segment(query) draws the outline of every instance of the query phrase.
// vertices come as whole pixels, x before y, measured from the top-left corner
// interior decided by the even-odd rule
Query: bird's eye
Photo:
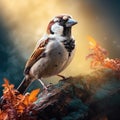
[[[64,19],[62,17],[59,21],[60,25],[63,26],[64,26],[68,19]]]

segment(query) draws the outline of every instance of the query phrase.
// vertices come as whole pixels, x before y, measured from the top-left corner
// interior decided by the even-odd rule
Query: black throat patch
[[[63,36],[70,37],[71,35],[71,27],[66,27],[64,26]]]
[[[69,41],[68,39],[63,41],[63,43],[69,54],[69,56],[71,56],[71,52],[74,50],[75,46],[75,41],[71,38]]]

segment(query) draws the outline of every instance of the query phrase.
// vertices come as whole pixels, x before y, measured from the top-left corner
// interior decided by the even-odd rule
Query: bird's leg
[[[65,76],[58,74],[57,76],[62,77],[60,78],[65,79]]]
[[[42,85],[45,90],[47,90],[48,89],[46,85],[45,85],[41,79],[38,79],[38,80]]]

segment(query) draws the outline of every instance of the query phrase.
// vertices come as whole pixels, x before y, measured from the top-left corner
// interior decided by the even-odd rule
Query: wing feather
[[[25,74],[29,74],[29,72],[34,63],[36,63],[39,59],[43,57],[43,54],[45,50],[45,47],[48,43],[49,39],[45,39],[47,40],[42,40],[39,44],[38,46],[34,51],[28,60],[26,64],[24,72]]]

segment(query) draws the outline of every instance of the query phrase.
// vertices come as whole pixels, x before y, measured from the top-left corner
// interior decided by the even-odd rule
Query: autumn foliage
[[[91,64],[91,68],[102,67],[109,68],[113,70],[118,73],[119,77],[120,75],[120,59],[118,58],[112,59],[108,58],[108,54],[107,50],[106,50],[99,45],[94,39],[95,38],[93,38],[89,36],[88,39],[90,45],[89,50],[90,48],[91,52],[87,57],[88,58],[92,58]]]
[[[4,79],[4,84],[2,86],[4,87],[3,94],[3,95],[0,100],[0,120],[32,120],[36,120],[35,116],[33,116],[30,114],[37,112],[34,109],[35,105],[36,107],[35,101],[37,100],[37,96],[40,91],[39,89],[34,90],[30,93],[26,93],[25,95],[20,94],[14,87],[14,85],[9,83],[10,82],[6,79]],[[91,68],[101,67],[106,68],[112,69],[114,71],[119,75],[119,79],[120,77],[120,60],[119,58],[113,59],[108,58],[108,54],[107,50],[106,50],[99,45],[93,38],[89,36],[88,38],[90,46],[89,48],[91,52],[86,58],[91,58]]]
[[[9,84],[8,80],[6,79],[4,79],[4,83],[5,82],[2,86],[4,87],[3,93],[3,97],[2,95],[0,103],[1,104],[0,107],[1,108],[0,111],[0,120],[24,120],[26,117],[26,115],[28,119],[29,118],[28,113],[30,113],[30,112],[34,106],[35,105],[34,103],[37,99],[37,97],[36,97],[38,94],[40,90],[39,89],[33,90],[29,95],[28,93],[24,95],[20,94],[18,91],[14,89],[14,85],[13,84]]]

